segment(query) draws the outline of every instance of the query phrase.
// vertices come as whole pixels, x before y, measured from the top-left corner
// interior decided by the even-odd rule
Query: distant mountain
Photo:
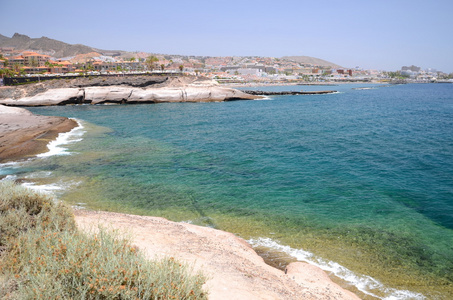
[[[336,64],[317,58],[306,56],[285,56],[280,59],[285,60],[294,61],[301,64],[310,64],[316,66],[328,67],[335,68],[342,68],[342,67]]]
[[[7,37],[0,34],[0,44],[5,41],[11,39]]]
[[[0,34],[0,48],[6,47],[13,48],[17,50],[28,50],[37,52],[42,54],[46,54],[56,58],[61,58],[96,52],[102,55],[111,56],[119,56],[128,58],[137,56],[139,54],[118,50],[103,50],[80,44],[70,44],[46,37],[36,38],[31,38],[26,35],[16,33],[10,38]],[[288,60],[297,62],[303,64],[310,64],[316,66],[338,68],[342,68],[342,67],[333,63],[317,58],[306,56],[286,56],[281,58],[283,60]],[[147,53],[143,53],[143,57],[147,57]]]
[[[15,33],[11,39],[0,34],[0,47],[11,47],[20,50],[30,50],[49,55],[53,57],[59,58],[63,57],[74,56],[78,54],[82,54],[92,52],[98,52],[102,54],[107,53],[120,55],[122,51],[108,51],[102,50],[79,44],[70,44],[66,43],[56,40],[45,37],[37,38],[31,38],[26,35]]]

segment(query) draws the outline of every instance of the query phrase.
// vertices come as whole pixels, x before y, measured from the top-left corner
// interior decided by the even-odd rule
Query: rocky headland
[[[61,133],[68,132],[78,124],[73,120],[62,117],[56,117],[35,115],[25,109],[16,107],[7,107],[0,104],[0,163],[24,158],[33,156],[46,151],[48,143],[56,138]]]
[[[105,76],[107,77],[80,77],[72,79],[57,79],[31,84],[0,88],[0,104],[11,106],[38,106],[80,104],[125,104],[179,102],[214,102],[240,100],[251,100],[260,98],[259,96],[248,94],[235,89],[219,86],[216,82],[206,78],[192,77],[130,76],[126,77]]]

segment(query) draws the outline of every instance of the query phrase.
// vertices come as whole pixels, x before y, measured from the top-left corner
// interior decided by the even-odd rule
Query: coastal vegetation
[[[156,62],[160,61],[159,60],[157,57],[153,56],[148,56],[145,62],[145,63],[150,70],[154,70]]]
[[[143,255],[127,238],[103,228],[98,228],[88,234],[77,229],[71,209],[50,197],[25,188],[10,181],[1,181],[0,186],[0,299],[179,299],[207,299],[207,294],[201,287],[207,279],[200,273],[192,274],[190,267],[171,258],[156,260],[147,260]]]
[[[409,75],[403,74],[399,71],[394,71],[396,72],[385,72],[386,75],[390,78],[395,79],[393,78],[400,79],[406,79],[410,77]]]

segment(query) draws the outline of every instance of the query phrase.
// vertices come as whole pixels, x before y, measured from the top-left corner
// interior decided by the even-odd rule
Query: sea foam
[[[78,181],[74,181],[68,180],[70,181],[59,180],[59,181],[51,183],[45,184],[39,184],[36,182],[31,181],[29,182],[23,182],[21,185],[30,189],[59,198],[60,194],[63,193],[68,190],[71,189],[77,188],[77,186],[82,182]]]
[[[37,157],[47,157],[57,155],[70,155],[71,153],[67,151],[67,149],[61,146],[77,142],[82,140],[82,137],[85,132],[84,127],[78,119],[72,119],[77,122],[78,126],[74,128],[70,131],[65,133],[60,133],[57,138],[57,139],[49,143],[48,146],[49,151],[41,154],[37,155]]]
[[[0,179],[0,181],[14,181],[18,178],[17,177],[16,175],[6,175],[4,178]]]
[[[385,286],[377,280],[367,275],[359,275],[345,267],[333,261],[327,261],[309,252],[302,249],[295,249],[281,244],[276,241],[269,238],[259,238],[247,240],[254,247],[260,246],[283,252],[295,258],[300,261],[304,261],[316,266],[327,272],[331,273],[354,286],[363,293],[380,299],[387,300],[410,299],[418,299],[416,300],[427,299],[424,295],[406,290],[401,290],[390,288]],[[385,295],[383,297],[376,294],[376,290]]]
[[[13,170],[18,169],[20,166],[21,165],[17,162],[7,162],[9,163],[4,163],[0,164],[0,177],[3,176],[7,175],[11,175],[12,172],[13,174]]]
[[[49,194],[53,194],[54,191],[62,190],[64,189],[63,187],[56,184],[50,184],[42,185],[38,185],[34,183],[26,182],[27,183],[22,183],[22,186],[26,187],[33,190],[38,191]]]

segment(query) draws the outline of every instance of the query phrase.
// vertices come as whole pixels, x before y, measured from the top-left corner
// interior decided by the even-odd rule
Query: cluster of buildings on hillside
[[[109,71],[138,70],[139,62],[118,60],[111,57],[102,56],[98,53],[88,54],[84,54],[68,58],[61,58],[57,59],[47,55],[38,53],[31,51],[22,51],[17,55],[7,55],[0,52],[0,61],[4,62],[0,64],[0,68],[7,69],[17,74],[63,74]]]
[[[102,55],[95,52],[63,58],[52,58],[51,56],[31,51],[16,51],[12,49],[0,49],[0,71],[9,75],[49,74],[56,75],[99,74],[132,72],[137,73],[181,73],[206,76],[225,83],[258,82],[266,83],[273,82],[304,81],[358,81],[367,82],[379,80],[384,81],[392,79],[389,73],[371,70],[335,68],[328,66],[319,66],[308,64],[302,64],[294,61],[268,57],[215,57],[177,56],[163,55],[149,56],[149,54],[136,52],[133,56],[126,57]],[[405,67],[400,71],[400,75],[420,80],[432,80],[439,75],[433,71],[421,71],[417,66]]]
[[[419,82],[428,82],[440,79],[444,79],[451,76],[449,75],[432,68],[430,68],[423,70],[419,67],[412,65],[410,66],[403,66],[400,71],[401,75],[407,78],[408,78],[412,81]]]

